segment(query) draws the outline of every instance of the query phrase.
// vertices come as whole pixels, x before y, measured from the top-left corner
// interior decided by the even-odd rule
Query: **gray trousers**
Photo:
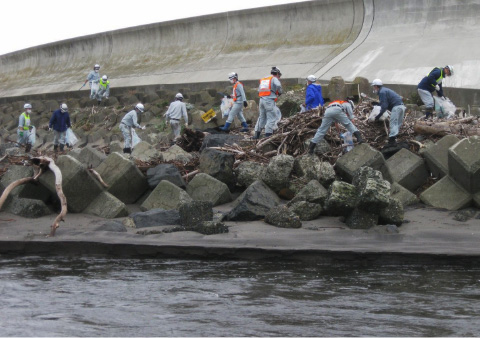
[[[404,116],[406,108],[404,105],[398,105],[394,107],[393,108],[391,112],[389,137],[395,137],[398,135],[400,127],[402,126],[404,118]]]
[[[54,145],[58,145],[59,143],[63,145],[65,145],[65,141],[66,131],[61,132],[59,131],[54,130]]]
[[[25,144],[29,143],[30,130],[26,130],[20,131],[22,130],[17,129],[17,143],[21,144]],[[23,136],[20,135],[21,132],[23,132]]]
[[[314,137],[311,142],[317,144],[323,139],[326,134],[332,123],[336,122],[340,123],[352,134],[358,130],[353,124],[350,120],[345,112],[339,107],[332,107],[326,109],[321,125],[318,129]]]
[[[103,97],[103,94],[106,93],[106,89],[102,87],[100,87],[96,93],[96,99],[99,101],[101,101]]]
[[[124,148],[131,148],[132,140],[131,128],[122,123],[121,123],[119,128],[122,132],[124,139]]]
[[[239,103],[241,104],[236,103],[235,102],[229,112],[228,118],[226,122],[229,123],[233,123],[234,119],[237,115],[241,123],[246,122],[246,120],[243,114],[243,102]]]
[[[180,121],[170,119],[170,125],[172,129],[175,138],[176,138],[180,136],[180,129],[181,131]]]
[[[275,100],[271,99],[260,98],[259,107],[259,117],[255,127],[255,132],[261,132],[262,129],[265,128],[265,133],[273,133],[274,128],[276,120],[275,107]]]
[[[434,101],[432,93],[426,90],[418,89],[417,91],[421,99],[427,108],[429,108],[433,109],[434,107]]]

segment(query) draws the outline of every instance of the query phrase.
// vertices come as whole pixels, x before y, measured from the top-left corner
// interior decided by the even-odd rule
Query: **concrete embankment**
[[[0,56],[0,97],[6,97],[50,93],[77,91],[94,63],[102,64],[101,72],[109,75],[115,88],[164,84],[207,83],[225,80],[226,75],[233,70],[238,72],[242,80],[256,80],[267,73],[272,64],[281,68],[285,79],[298,79],[312,73],[325,81],[336,75],[348,80],[361,76],[371,79],[379,77],[387,84],[415,85],[433,66],[454,65],[456,75],[445,81],[447,87],[479,89],[480,83],[478,75],[479,61],[475,59],[476,39],[479,23],[480,0],[470,0],[461,2],[444,0],[426,2],[419,0],[319,0],[307,2],[225,13],[160,23],[108,32],[52,43]],[[471,104],[478,104],[476,95]]]

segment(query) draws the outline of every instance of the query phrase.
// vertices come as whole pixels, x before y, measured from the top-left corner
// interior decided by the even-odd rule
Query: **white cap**
[[[142,103],[138,103],[135,107],[137,109],[141,112],[144,112],[144,105]]]
[[[374,79],[371,84],[371,86],[383,86],[383,82],[379,79]]]
[[[234,78],[238,79],[238,74],[234,72],[232,72],[228,74],[228,77],[230,80]]]
[[[184,98],[182,94],[181,93],[177,93],[175,96],[175,98],[179,99],[183,99]]]
[[[60,108],[62,112],[66,112],[68,111],[68,107],[67,104],[63,103],[60,105]]]
[[[311,82],[316,82],[317,80],[317,78],[313,75],[308,75],[306,79]]]
[[[109,80],[108,79],[107,75],[103,75],[102,78],[103,81]]]
[[[24,109],[32,109],[32,105],[28,103],[24,104]]]
[[[100,69],[100,65],[99,64],[95,64],[94,69]]]

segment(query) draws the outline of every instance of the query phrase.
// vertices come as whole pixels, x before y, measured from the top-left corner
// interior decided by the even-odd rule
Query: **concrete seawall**
[[[113,86],[118,88],[164,84],[205,83],[224,81],[228,72],[237,71],[242,80],[255,80],[267,74],[271,65],[281,67],[285,79],[303,78],[312,72],[324,80],[340,75],[348,81],[359,75],[371,79],[379,77],[386,83],[415,85],[433,66],[454,65],[456,75],[446,80],[446,86],[479,89],[480,79],[476,74],[480,61],[475,59],[475,39],[479,24],[480,0],[466,0],[461,2],[452,0],[318,0],[313,1],[218,14],[141,26],[96,34],[35,47],[0,56],[0,97],[8,97],[77,91],[83,82],[87,73],[96,62],[102,65],[101,73],[110,75]]]

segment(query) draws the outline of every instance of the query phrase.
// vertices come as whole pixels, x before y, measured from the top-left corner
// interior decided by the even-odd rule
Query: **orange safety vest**
[[[347,101],[337,100],[332,102],[327,106],[329,106],[337,104],[341,105],[345,103],[347,103]]]
[[[274,76],[270,76],[270,77],[263,78],[260,80],[259,93],[259,97],[265,97],[271,95],[272,91],[271,90],[271,85],[273,77]],[[278,96],[278,92],[274,93]],[[275,100],[276,101],[278,98],[275,99]]]
[[[238,81],[234,84],[233,88],[233,92],[232,97],[234,102],[238,101],[237,100],[236,91],[237,86],[239,83],[243,85],[240,81]]]

